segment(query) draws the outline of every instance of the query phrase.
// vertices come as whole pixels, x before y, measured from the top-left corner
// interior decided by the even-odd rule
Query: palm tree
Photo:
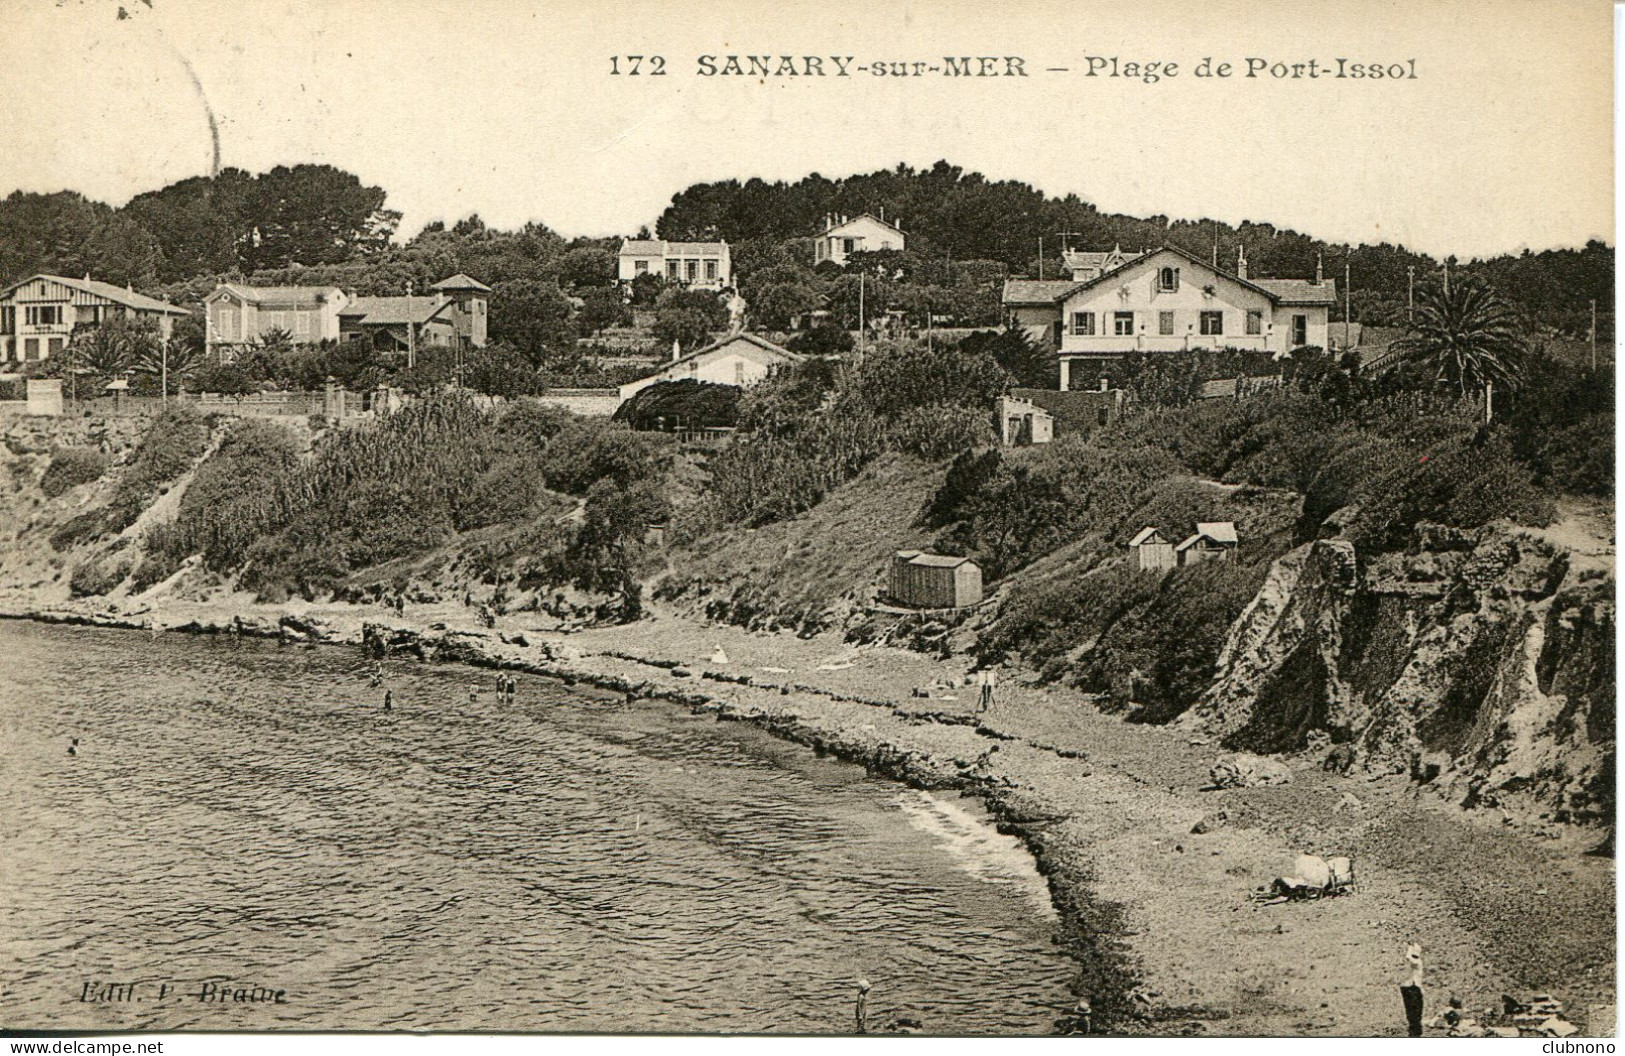
[[[1460,282],[1424,291],[1419,297],[1411,333],[1394,344],[1403,355],[1436,370],[1438,382],[1453,386],[1464,399],[1470,391],[1495,384],[1508,389],[1515,388],[1521,378],[1526,346],[1515,310],[1491,288],[1478,281]]]

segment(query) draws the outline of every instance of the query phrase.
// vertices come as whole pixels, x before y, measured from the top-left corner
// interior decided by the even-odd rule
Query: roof
[[[490,287],[476,280],[464,273],[460,272],[448,278],[433,284],[429,289],[450,291],[457,290],[470,290],[488,293],[493,292]]]
[[[922,553],[909,560],[909,564],[922,567],[931,567],[954,568],[967,563],[972,563],[970,557],[953,557],[926,553]]]
[[[1141,530],[1128,544],[1129,548],[1134,548],[1151,541],[1167,542],[1162,538],[1159,528],[1149,526]]]
[[[755,334],[744,331],[739,331],[730,334],[701,348],[662,365],[659,374],[669,371],[672,367],[719,349],[738,340],[743,340],[765,351],[780,355],[792,361],[801,361],[804,357]]]
[[[901,235],[905,234],[900,228],[871,213],[865,212],[827,226],[821,235],[826,236],[842,228],[850,225],[862,219],[867,218]]]
[[[1336,300],[1336,286],[1332,279],[1318,283],[1303,279],[1248,279],[1214,266],[1209,262],[1175,245],[1166,244],[1158,249],[1129,257],[1126,253],[1123,263],[1094,278],[1073,282],[1050,303],[1063,301],[1075,293],[1104,283],[1129,268],[1137,265],[1162,252],[1170,252],[1213,273],[1264,295],[1274,303],[1286,305],[1303,305],[1334,304]]]
[[[1004,286],[1002,303],[1011,306],[1030,305],[1034,306],[1054,304],[1062,295],[1071,291],[1078,283],[1074,280],[1051,280],[1007,279]]]
[[[364,326],[418,324],[427,322],[449,303],[433,297],[378,297],[355,298],[339,312],[340,316],[346,318],[359,317],[359,324]]]
[[[335,294],[342,295],[342,291],[335,287],[282,286],[258,287],[234,283],[221,283],[205,300],[212,298],[224,291],[230,292],[243,301],[256,304],[271,303],[296,307],[315,307],[325,304]]]
[[[1224,378],[1204,381],[1200,383],[1199,390],[1196,395],[1196,399],[1227,398],[1232,398],[1236,396],[1238,391],[1238,378]]]
[[[1119,247],[1111,251],[1095,251],[1067,250],[1062,253],[1063,260],[1069,269],[1096,268],[1103,268],[1115,259],[1125,264],[1147,254],[1143,252],[1124,253]]]
[[[691,254],[700,255],[720,255],[728,250],[728,244],[722,241],[704,242],[672,242],[660,240],[630,239],[624,241],[619,251],[620,256],[659,256]]]
[[[1238,542],[1236,530],[1234,522],[1228,521],[1224,522],[1197,522],[1197,534],[1206,536],[1216,542],[1234,544]]]
[[[79,291],[101,297],[137,310],[175,315],[185,315],[190,314],[187,310],[166,302],[135,293],[131,290],[97,280],[72,278],[40,273],[6,287],[3,293],[8,293],[27,283],[42,279],[60,284]]]
[[[910,550],[900,550],[896,551],[894,557],[906,560],[910,560],[921,555],[922,551],[909,549]]]
[[[1337,298],[1335,279],[1327,279],[1319,283],[1304,279],[1261,279],[1239,280],[1249,282],[1260,288],[1280,304],[1287,305],[1334,305]]]

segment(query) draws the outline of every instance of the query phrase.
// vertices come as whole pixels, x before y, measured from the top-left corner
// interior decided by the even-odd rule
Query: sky
[[[500,229],[536,220],[568,236],[630,234],[655,220],[675,193],[698,181],[836,176],[945,159],[994,179],[1019,179],[1054,195],[1074,193],[1107,212],[1272,223],[1338,242],[1395,242],[1436,255],[1478,256],[1613,240],[1611,10],[1606,0],[1012,0],[981,2],[687,0],[0,0],[7,41],[0,81],[5,116],[0,192],[74,190],[113,204],[211,168],[215,117],[222,164],[257,172],[281,163],[328,162],[386,189],[407,237],[431,220],[453,221],[474,212]],[[771,55],[851,57],[851,77],[700,77],[700,56]],[[943,56],[1016,56],[1028,77],[875,77],[875,62],[941,63]],[[1401,64],[1416,79],[1245,76],[1245,59],[1330,66],[1345,63]],[[1179,64],[1172,78],[1085,76],[1088,58]],[[630,76],[628,55],[663,56],[667,74]],[[1229,78],[1194,76],[1203,57],[1233,64]]]

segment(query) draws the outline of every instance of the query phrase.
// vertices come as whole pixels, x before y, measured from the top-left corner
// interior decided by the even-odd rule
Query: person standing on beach
[[[383,702],[383,711],[387,712],[392,710],[392,690],[386,690]]]
[[[980,691],[979,713],[985,713],[989,711],[994,701],[996,682],[996,677],[990,668],[980,673],[978,680]]]
[[[1424,1002],[1422,990],[1422,947],[1416,943],[1412,943],[1407,947],[1406,960],[1410,967],[1409,981],[1400,987],[1409,1037],[1421,1037],[1423,1033],[1423,1014]]]

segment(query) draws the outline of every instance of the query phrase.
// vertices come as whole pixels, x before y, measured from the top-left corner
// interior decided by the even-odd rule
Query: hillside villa
[[[856,217],[826,216],[824,230],[815,238],[815,263],[829,261],[844,267],[849,256],[856,252],[888,250],[903,251],[906,247],[906,238],[900,227],[872,214],[864,213]]]
[[[224,356],[277,330],[286,334],[294,345],[312,345],[324,341],[369,340],[378,348],[392,351],[414,347],[482,347],[486,344],[489,287],[461,273],[431,285],[431,296],[377,297],[356,297],[334,286],[291,286],[259,287],[224,282],[205,298],[207,350]]]
[[[1008,279],[1002,296],[1007,325],[1023,328],[1036,340],[1056,350],[1061,358],[1061,388],[1089,387],[1094,380],[1089,365],[1136,352],[1170,352],[1224,348],[1269,351],[1279,358],[1305,346],[1327,347],[1329,310],[1336,300],[1335,282],[1324,278],[1319,264],[1314,279],[1250,278],[1244,253],[1239,254],[1236,272],[1226,272],[1177,247],[1169,247],[1128,257],[1091,278],[1047,281]]]
[[[77,279],[39,273],[0,291],[0,364],[40,361],[61,353],[76,330],[95,326],[111,318],[151,319],[163,339],[170,337],[175,320],[189,314],[185,309],[88,277]]]
[[[694,288],[720,290],[732,285],[731,259],[728,242],[677,242],[648,239],[630,239],[623,242],[618,254],[618,280],[626,284],[644,274],[653,274],[664,278],[668,283],[688,285]]]
[[[765,380],[774,369],[803,360],[802,356],[754,334],[746,332],[736,332],[686,355],[675,346],[673,359],[652,375],[619,387],[620,400],[624,402],[642,389],[659,382],[693,379],[703,382],[748,387]]]

